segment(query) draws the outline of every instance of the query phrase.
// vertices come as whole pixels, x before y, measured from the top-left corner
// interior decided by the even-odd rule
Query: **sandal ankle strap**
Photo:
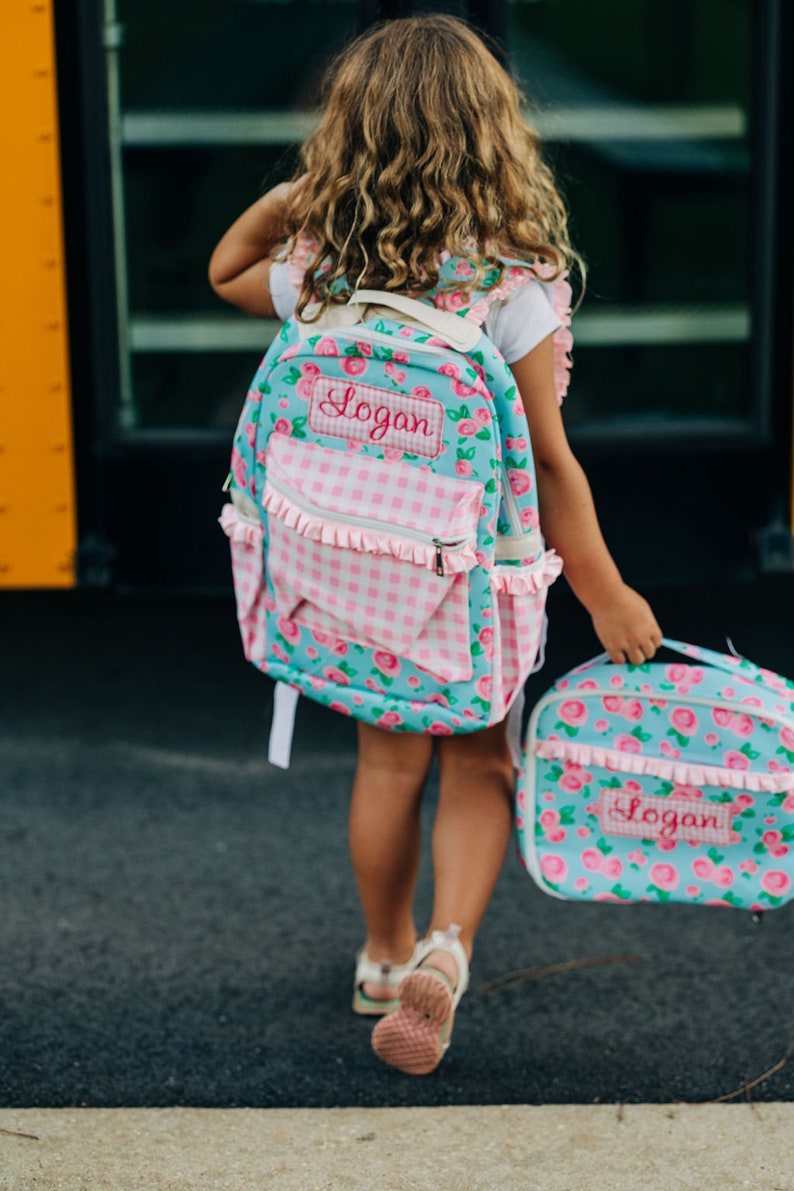
[[[365,947],[360,950],[357,956],[357,962],[355,974],[355,987],[359,987],[365,983],[372,983],[396,989],[401,981],[415,966],[421,945],[418,941],[415,946],[413,955],[405,963],[395,964],[388,961],[375,961],[370,958]]]
[[[435,951],[442,951],[451,955],[456,964],[458,976],[453,993],[453,1007],[457,1007],[469,984],[469,967],[468,958],[459,938],[461,927],[457,924],[451,924],[445,931],[435,930],[420,943],[414,965],[419,966],[426,957]]]

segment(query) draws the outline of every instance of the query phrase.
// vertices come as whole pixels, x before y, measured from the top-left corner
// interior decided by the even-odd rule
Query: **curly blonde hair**
[[[546,264],[554,277],[578,260],[569,240],[566,208],[541,153],[539,136],[521,119],[522,96],[515,84],[472,29],[451,15],[429,15],[382,22],[355,40],[332,64],[325,78],[326,103],[318,125],[303,145],[296,176],[309,175],[296,190],[289,214],[290,249],[311,242],[311,254],[297,306],[299,316],[314,301],[321,305],[346,301],[344,290],[366,287],[420,294],[438,285],[439,255],[446,250],[467,258],[475,269],[465,288],[472,290],[494,266],[502,277],[500,254]]]

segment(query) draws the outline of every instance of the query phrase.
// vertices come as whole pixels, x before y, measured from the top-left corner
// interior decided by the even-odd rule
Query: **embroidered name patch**
[[[732,804],[705,802],[688,798],[635,794],[615,787],[602,790],[599,800],[599,817],[603,833],[617,836],[728,845],[737,841],[740,837],[732,828]]]
[[[428,398],[418,398],[366,385],[352,383],[349,379],[335,379],[317,376],[312,384],[309,413],[309,424],[314,433],[375,444],[435,459],[441,452],[444,408],[441,402]]]

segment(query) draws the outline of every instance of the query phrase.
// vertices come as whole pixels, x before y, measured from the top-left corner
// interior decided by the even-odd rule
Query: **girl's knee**
[[[433,754],[433,738],[412,733],[394,733],[359,721],[358,726],[359,744],[358,757],[360,766],[369,767],[393,773],[395,777],[401,775],[425,775],[430,768]]]
[[[444,737],[439,739],[439,764],[442,776],[454,773],[476,773],[481,775],[485,772],[497,773],[513,784],[513,761],[506,734],[506,722],[501,723],[482,731],[464,735]]]

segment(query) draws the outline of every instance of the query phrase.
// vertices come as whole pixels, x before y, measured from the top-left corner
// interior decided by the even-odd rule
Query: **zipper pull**
[[[231,470],[227,476],[222,487],[221,491],[225,493],[229,491],[231,485],[232,475]]]
[[[438,576],[443,577],[444,575],[443,561],[442,548],[443,544],[440,539],[434,538],[432,541],[436,551],[435,564],[435,571]]]

